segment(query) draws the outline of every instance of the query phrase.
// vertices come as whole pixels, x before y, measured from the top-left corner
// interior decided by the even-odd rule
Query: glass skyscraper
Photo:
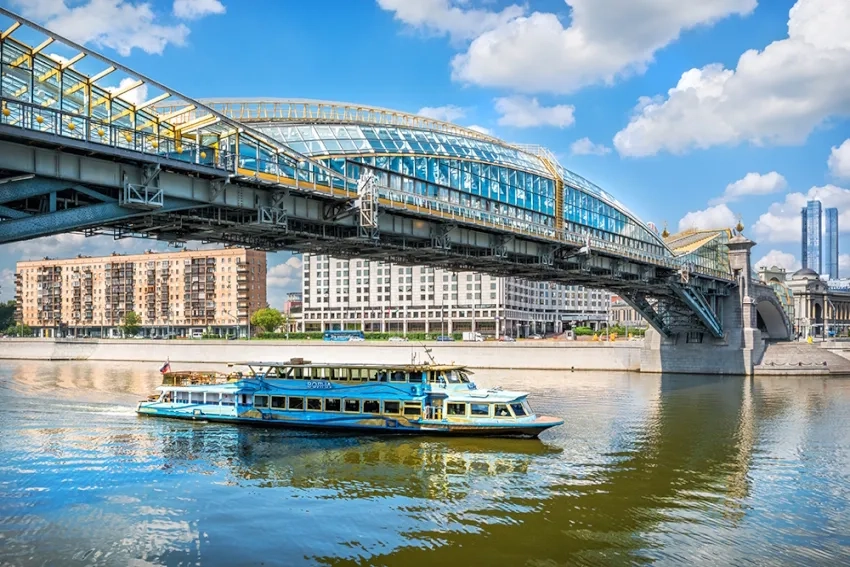
[[[822,222],[822,206],[820,201],[813,200],[807,202],[807,206],[801,211],[802,221],[802,256],[803,268],[809,268],[820,274],[822,273],[821,246]]]
[[[839,251],[838,250],[838,237],[839,233],[838,224],[838,208],[826,208],[825,212],[824,252],[825,258],[825,264],[826,272],[830,279],[838,279],[839,275],[838,264]]]

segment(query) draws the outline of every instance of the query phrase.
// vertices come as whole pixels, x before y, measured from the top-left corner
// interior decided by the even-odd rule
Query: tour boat
[[[284,362],[247,362],[228,365],[247,368],[245,372],[165,372],[157,393],[139,403],[136,412],[142,415],[212,421],[221,421],[331,430],[348,430],[378,433],[427,434],[458,436],[536,437],[544,430],[562,424],[564,420],[534,414],[527,400],[527,393],[505,390],[501,388],[479,389],[469,378],[472,372],[460,365],[420,364],[395,365],[379,364],[323,364],[297,359]]]

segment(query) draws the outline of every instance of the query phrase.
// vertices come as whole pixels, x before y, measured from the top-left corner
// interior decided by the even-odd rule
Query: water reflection
[[[0,507],[0,564],[124,565],[136,559],[150,564],[269,565],[430,565],[440,562],[471,565],[630,565],[648,563],[738,564],[752,561],[774,564],[848,563],[850,441],[842,433],[850,422],[850,382],[818,379],[756,379],[519,372],[477,374],[479,383],[530,390],[537,410],[568,420],[539,441],[356,437],[139,418],[132,412],[134,400],[157,382],[156,368],[84,363],[19,363],[0,366],[0,428]]]

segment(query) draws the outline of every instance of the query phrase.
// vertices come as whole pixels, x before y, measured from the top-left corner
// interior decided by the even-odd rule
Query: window
[[[485,417],[489,416],[489,404],[482,404],[470,403],[470,412],[471,416],[476,417]]]
[[[523,404],[519,403],[512,403],[510,405],[516,417],[521,417],[526,415],[526,412],[523,406]]]
[[[256,395],[258,396],[254,396],[254,406],[257,407],[268,407],[268,396],[260,395]]]
[[[466,416],[466,403],[447,403],[447,415],[452,416]]]
[[[384,413],[388,414],[392,414],[396,415],[400,413],[400,402],[396,401],[384,401],[383,404],[384,409]]]
[[[405,373],[401,371],[393,371],[390,375],[390,381],[393,382],[404,382],[405,380]]]
[[[421,414],[421,408],[420,404],[416,403],[405,403],[404,407],[403,414],[408,417],[419,417]]]
[[[511,415],[506,404],[494,404],[494,417],[511,417]]]
[[[314,411],[322,411],[322,402],[321,398],[307,398],[307,410]]]
[[[347,412],[355,412],[355,413],[360,411],[360,401],[356,400],[346,399],[344,402],[344,411]]]
[[[283,409],[285,406],[285,397],[279,396],[271,396],[271,407],[274,408]]]
[[[288,409],[293,410],[304,410],[304,398],[298,397],[288,397]]]
[[[324,411],[329,412],[337,412],[341,411],[341,399],[324,399]]]
[[[376,413],[374,414],[380,413],[380,402],[377,400],[363,400],[363,413]]]

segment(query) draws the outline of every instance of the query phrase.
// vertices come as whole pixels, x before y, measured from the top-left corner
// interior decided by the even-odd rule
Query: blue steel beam
[[[0,184],[0,204],[18,200],[46,195],[52,193],[72,187],[75,183],[66,181],[36,177],[33,178],[11,181]]]
[[[86,228],[99,226],[107,223],[151,214],[201,208],[206,206],[198,202],[181,199],[168,199],[163,207],[152,210],[141,210],[124,208],[115,203],[103,203],[69,209],[0,222],[0,244],[24,240],[79,230]]]
[[[710,333],[716,338],[721,338],[723,335],[722,325],[717,319],[716,315],[701,292],[696,287],[683,285],[676,283],[671,283],[671,287],[677,295],[695,314]]]
[[[19,219],[29,217],[29,213],[22,212],[2,205],[0,205],[0,217],[11,219]]]

